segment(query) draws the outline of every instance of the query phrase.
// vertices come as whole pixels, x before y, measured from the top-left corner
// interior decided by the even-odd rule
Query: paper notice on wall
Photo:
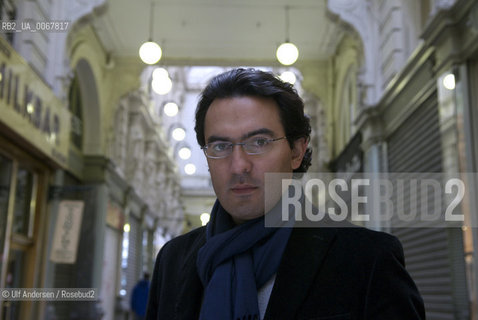
[[[61,201],[59,205],[58,215],[56,223],[51,253],[50,260],[56,263],[72,264],[76,262],[78,243],[80,234],[84,204],[84,201]]]

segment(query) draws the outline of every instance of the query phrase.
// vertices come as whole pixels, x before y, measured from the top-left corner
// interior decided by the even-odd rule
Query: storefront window
[[[32,237],[35,206],[35,178],[34,174],[25,168],[19,167],[17,174],[14,211],[13,226],[12,233],[20,234],[30,238]]]
[[[22,250],[11,250],[9,255],[7,275],[5,284],[6,288],[19,288],[23,287],[23,279],[25,263],[25,252]],[[20,319],[21,301],[9,301],[7,308],[4,309],[4,319]]]
[[[31,265],[27,268],[27,260],[32,261],[34,252],[28,251],[35,242],[33,231],[37,199],[37,194],[39,174],[35,171],[25,162],[20,162],[16,159],[9,158],[5,155],[0,155],[0,276],[0,287],[9,288],[18,288],[31,286],[33,282],[26,280],[37,267]],[[0,301],[0,319],[22,319],[27,311],[23,302],[19,301]]]

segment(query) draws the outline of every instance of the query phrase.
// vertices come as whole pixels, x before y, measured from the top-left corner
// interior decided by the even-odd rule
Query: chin
[[[230,213],[231,217],[236,221],[240,221],[245,222],[245,221],[254,219],[259,217],[263,215],[263,212],[251,213],[251,210],[243,211],[242,210],[238,212],[237,210],[234,210],[234,213]]]

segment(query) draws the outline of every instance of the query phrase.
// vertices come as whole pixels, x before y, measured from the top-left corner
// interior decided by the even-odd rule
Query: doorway
[[[48,169],[21,150],[13,146],[7,141],[0,139],[0,254],[1,258],[0,265],[0,288],[32,288],[40,286],[41,252],[42,247],[40,232],[45,219],[41,219],[45,212],[44,207],[46,195]],[[0,320],[30,319],[33,311],[33,301],[1,301]]]

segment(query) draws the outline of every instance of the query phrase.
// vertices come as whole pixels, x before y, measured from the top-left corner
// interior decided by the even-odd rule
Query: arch
[[[339,151],[344,148],[354,134],[356,129],[354,122],[357,113],[356,82],[354,79],[356,76],[356,67],[353,63],[349,65],[344,77],[341,80],[338,92],[340,92],[339,98],[339,102],[337,110],[338,119],[337,120],[338,128],[337,132],[338,136],[338,143]]]
[[[102,137],[100,104],[96,81],[93,71],[90,65],[86,60],[81,58],[76,64],[75,71],[77,75],[81,93],[81,98],[83,106],[82,114],[83,118],[83,153],[89,155],[98,154],[102,154]]]
[[[358,75],[358,66],[360,63],[361,52],[360,39],[356,37],[346,36],[339,45],[336,57],[334,70],[335,76],[335,83],[334,102],[332,110],[333,124],[333,136],[332,157],[338,156],[353,135],[355,130],[354,121],[358,111],[358,96],[357,91]]]
[[[306,114],[309,116],[312,129],[309,145],[312,149],[312,163],[309,172],[323,172],[328,170],[327,166],[330,160],[329,153],[330,155],[330,145],[328,142],[329,131],[328,125],[327,114],[325,110],[323,101],[315,95],[306,91],[303,96]]]
[[[69,108],[71,115],[71,125],[70,140],[73,146],[79,150],[82,150],[83,140],[83,108],[82,103],[81,90],[78,79],[78,76],[74,72],[74,76],[70,84],[68,92],[68,96]]]
[[[361,77],[361,81],[363,86],[363,92],[361,98],[361,104],[368,106],[376,105],[380,97],[382,85],[382,77],[378,63],[379,59],[379,23],[372,12],[373,9],[369,1],[361,1],[355,0],[351,1],[337,0],[328,0],[328,9],[357,32],[361,40],[363,55],[363,65]]]

